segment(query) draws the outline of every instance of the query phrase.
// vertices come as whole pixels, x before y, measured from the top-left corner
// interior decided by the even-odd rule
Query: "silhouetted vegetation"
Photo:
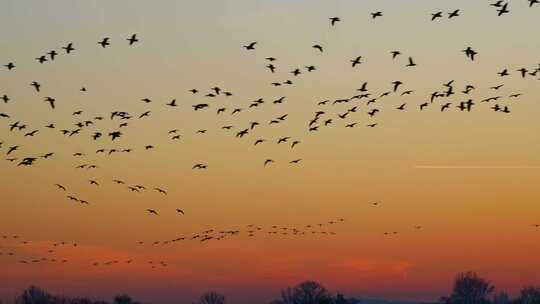
[[[439,304],[540,304],[540,287],[529,286],[522,289],[517,298],[511,299],[506,292],[495,292],[495,286],[489,281],[472,272],[465,272],[457,275],[453,284],[453,288],[449,296],[440,297]],[[314,281],[306,281],[294,286],[285,288],[281,290],[279,298],[268,304],[412,304],[415,302],[404,302],[366,299],[348,298],[341,294],[334,294],[319,283]],[[12,303],[16,304],[111,304],[109,302],[84,298],[70,298],[51,294],[37,286],[31,286],[18,295]],[[226,304],[226,296],[214,291],[209,291],[202,294],[194,304]],[[126,294],[121,294],[113,298],[112,304],[140,304]],[[0,301],[0,303],[11,303]]]
[[[225,296],[214,291],[210,291],[205,293],[204,293],[196,304],[225,304],[226,300]]]
[[[452,294],[448,297],[442,297],[440,303],[451,304],[485,304],[490,303],[488,298],[495,288],[490,282],[480,277],[475,272],[467,272],[458,274],[455,280]]]

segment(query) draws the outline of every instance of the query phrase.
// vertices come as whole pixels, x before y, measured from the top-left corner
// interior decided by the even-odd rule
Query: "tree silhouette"
[[[117,304],[135,304],[135,303],[130,296],[126,294],[121,294],[123,295],[119,295],[114,298],[114,303]]]
[[[534,287],[530,286],[532,287],[526,287],[521,290],[520,297],[513,303],[520,304],[533,304],[540,303],[540,287]]]
[[[214,291],[210,291],[205,293],[200,297],[198,304],[225,304],[226,302],[225,296]]]
[[[441,302],[447,304],[486,304],[491,302],[487,298],[494,290],[494,286],[488,281],[479,277],[475,272],[466,272],[464,273],[459,273],[456,277],[453,288],[452,294],[448,297],[441,298]]]
[[[317,282],[313,281],[306,281],[299,284],[294,287],[289,287],[281,291],[281,300],[277,300],[272,303],[276,304],[330,304],[335,303],[331,294],[327,289]]]
[[[510,302],[510,300],[509,295],[503,292],[499,292],[501,293],[498,293],[493,296],[493,300],[492,303],[495,304],[509,304]]]
[[[31,286],[22,292],[23,293],[14,301],[18,304],[48,304],[57,302],[52,295],[40,288],[35,286]]]

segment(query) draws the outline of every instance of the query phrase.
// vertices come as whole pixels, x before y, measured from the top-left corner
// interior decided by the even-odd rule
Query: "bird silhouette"
[[[68,43],[68,45],[62,48],[65,50],[66,54],[69,54],[76,49],[73,47],[73,43]]]
[[[30,85],[34,87],[36,91],[36,92],[40,92],[40,89],[41,85],[35,81],[33,81]]]
[[[126,39],[129,43],[129,45],[133,45],[135,43],[140,41],[137,39],[137,35],[136,34],[132,34],[131,37],[130,37]]]
[[[109,43],[110,38],[108,37],[103,38],[100,42],[97,43],[103,47],[101,48],[105,48],[110,45],[110,41]]]
[[[360,59],[361,61],[362,56],[359,56],[354,59],[350,60],[351,64],[352,62],[352,66],[353,68],[357,65],[361,64]]]
[[[50,97],[45,97],[45,101],[49,103],[52,109],[55,109],[55,102],[56,100],[54,98]]]
[[[318,50],[322,53],[323,51],[323,47],[321,45],[317,44],[313,45],[312,47]]]
[[[146,211],[150,214],[158,215],[158,212],[156,210],[152,209],[146,209]]]
[[[334,26],[336,23],[341,21],[342,20],[338,17],[331,17],[330,19],[329,17],[331,24],[331,26]]]
[[[449,19],[460,16],[459,13],[460,11],[461,10],[457,9],[453,11],[448,14],[448,19]]]
[[[431,20],[432,21],[436,20],[438,18],[442,18],[443,16],[443,12],[441,11],[438,12],[430,14],[432,15]]]
[[[10,62],[7,64],[3,66],[5,67],[9,70],[11,70],[15,68],[16,67],[14,63],[12,62]]]
[[[380,11],[376,11],[378,12],[371,13],[372,19],[374,19],[378,17],[382,17],[383,15],[384,14]]]
[[[242,46],[247,50],[254,50],[255,48],[255,44],[256,46],[257,42],[252,42],[247,45]]]

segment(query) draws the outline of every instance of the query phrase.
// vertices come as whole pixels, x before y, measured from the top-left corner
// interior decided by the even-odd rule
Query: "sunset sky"
[[[540,222],[540,73],[523,79],[516,70],[526,66],[531,72],[540,64],[540,4],[529,9],[527,1],[511,1],[510,13],[499,18],[490,1],[442,0],[378,1],[328,0],[71,1],[3,0],[0,6],[0,64],[15,63],[14,70],[0,69],[0,96],[9,95],[9,104],[0,100],[0,112],[11,116],[0,120],[0,282],[0,299],[11,299],[22,289],[33,283],[58,293],[106,299],[123,292],[150,303],[190,303],[206,290],[219,290],[234,304],[266,303],[279,296],[279,290],[307,279],[318,280],[331,290],[351,296],[428,301],[449,293],[454,275],[470,269],[493,281],[497,288],[514,294],[525,285],[540,284],[540,228],[533,227]],[[249,224],[264,228],[253,237],[243,233],[218,241],[187,240],[173,244],[151,244],[212,229],[246,231]],[[367,80],[372,98],[392,89],[392,81],[402,80],[400,90],[368,106],[365,100],[333,105],[332,101],[362,93],[356,90]],[[301,229],[324,222],[317,230],[336,234],[268,235],[271,225]],[[44,155],[53,151],[55,156],[27,168],[2,159]],[[438,99],[421,112],[418,108],[452,79],[456,95]],[[72,137],[62,136],[60,129],[74,130],[78,121],[93,120],[97,115],[105,118]],[[332,118],[333,124],[310,133],[307,125],[317,111],[326,111],[321,121]],[[133,116],[127,128],[119,128],[120,119],[109,120],[111,111],[127,111]],[[456,105],[471,98],[477,103],[471,113],[458,111]],[[54,49],[61,55],[41,65],[34,59]],[[243,139],[234,135],[254,121],[261,123]],[[234,96],[205,97],[216,85]],[[470,46],[479,53],[473,63],[460,51]],[[133,149],[132,153],[95,154],[100,149]],[[18,263],[44,257],[68,260],[64,262]],[[269,56],[277,58],[274,75],[265,66]],[[490,109],[495,103],[511,108],[508,115]],[[28,129],[10,132],[9,125],[19,120]],[[343,120],[336,116],[357,105],[359,110]],[[144,185],[149,189],[137,194],[126,189],[131,185]],[[125,134],[113,142],[106,134],[119,129]],[[274,126],[267,122],[286,113],[288,119]],[[88,206],[68,200],[66,194],[91,202]],[[431,13],[443,10],[445,18],[431,22]],[[178,128],[181,140],[173,141],[167,131]],[[43,100],[47,95],[56,98],[55,111]],[[351,69],[350,60],[362,55],[362,65]],[[210,108],[194,112],[192,104],[209,103]],[[71,42],[76,50],[67,56],[61,48]],[[481,103],[482,98],[503,95],[498,102]],[[139,42],[130,47],[126,39],[136,32]],[[96,43],[107,36],[112,44],[104,49]],[[461,16],[448,20],[447,13],[461,8]],[[468,95],[460,93],[468,83],[477,88]],[[98,169],[74,169],[80,164],[96,164]],[[255,109],[248,106],[261,97],[266,102]],[[42,84],[39,94],[29,85],[33,80]],[[253,41],[258,42],[253,52],[241,47]],[[365,113],[375,107],[381,110],[373,119]],[[192,170],[197,162],[209,165],[206,170]],[[336,16],[343,20],[331,28],[329,18]],[[450,110],[441,113],[440,104],[452,102]],[[409,55],[419,66],[405,68]],[[20,149],[5,157],[8,147],[19,145]],[[152,270],[147,261],[167,263]],[[271,86],[290,78],[294,85]],[[382,10],[383,16],[374,20],[369,13]],[[497,73],[507,68],[511,75],[502,79]],[[92,266],[114,260],[134,262]],[[93,141],[91,134],[103,131],[103,138]],[[292,137],[287,144],[275,144],[279,138]],[[399,50],[403,54],[393,60],[389,52]],[[167,196],[152,190],[155,186],[167,190]],[[78,243],[53,248],[53,242]],[[258,137],[268,140],[259,146],[252,145]],[[315,43],[324,46],[323,54],[312,47]],[[289,73],[296,68],[303,69],[299,77]],[[33,138],[23,135],[33,130],[40,130]],[[408,103],[405,111],[395,110],[401,103]],[[317,71],[306,72],[307,65],[317,66]],[[145,209],[156,209],[160,215],[150,215]],[[137,119],[145,111],[151,111],[150,117]],[[415,90],[411,95],[399,96],[404,90]],[[282,105],[271,102],[286,95]],[[165,106],[175,98],[179,107]],[[219,107],[228,108],[224,114],[215,114]],[[243,108],[241,113],[230,115],[234,108]],[[112,179],[125,181],[127,185],[116,185]],[[524,95],[514,99],[507,98],[516,92]],[[332,225],[327,222],[342,218],[346,220]],[[57,189],[57,183],[67,187],[67,192]],[[355,129],[344,126],[357,121]],[[265,159],[276,161],[263,167]],[[291,150],[291,141],[301,141]],[[331,100],[325,107],[316,103]],[[53,122],[57,129],[44,128]],[[303,159],[297,166],[288,162]],[[489,88],[504,84],[498,91]]]

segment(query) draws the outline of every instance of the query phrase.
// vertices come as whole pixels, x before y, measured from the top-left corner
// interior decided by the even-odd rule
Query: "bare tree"
[[[441,303],[452,304],[486,304],[491,302],[487,298],[494,290],[494,286],[488,281],[479,277],[475,272],[465,272],[457,275],[454,284],[452,294],[448,297],[441,298]]]
[[[51,304],[57,302],[55,298],[50,294],[44,290],[38,287],[34,286],[30,286],[30,287],[23,291],[23,293],[14,301],[18,304]]]
[[[225,304],[226,302],[225,296],[214,291],[210,291],[205,293],[200,297],[198,304]]]
[[[281,299],[273,302],[275,304],[331,304],[334,302],[331,293],[324,287],[320,284],[314,281],[305,281],[292,288],[290,287],[281,291]]]
[[[533,304],[540,303],[540,287],[535,287],[529,286],[531,287],[526,287],[521,290],[521,293],[519,298],[515,302],[518,304]]]

